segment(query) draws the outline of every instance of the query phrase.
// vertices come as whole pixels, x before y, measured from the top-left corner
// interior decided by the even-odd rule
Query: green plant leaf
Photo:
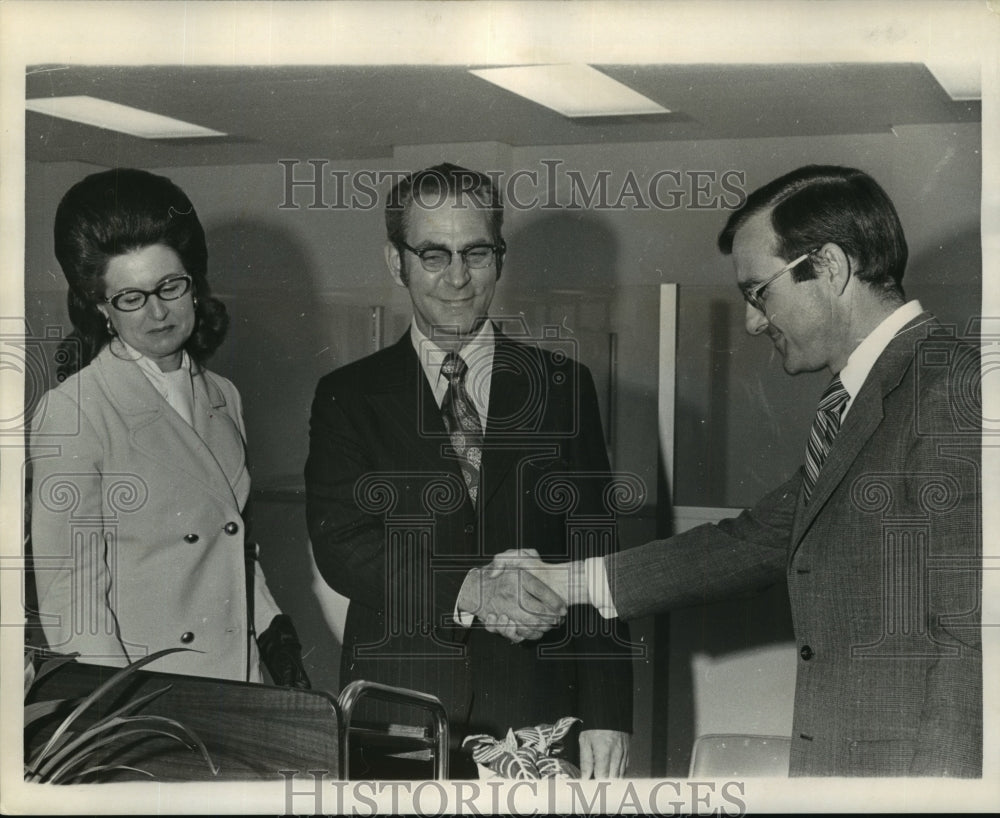
[[[538,770],[533,761],[525,755],[507,754],[496,763],[495,771],[505,778],[521,780],[541,778]]]
[[[102,747],[131,736],[155,734],[170,738],[188,746],[186,741],[173,733],[154,727],[141,727],[130,730],[119,730],[99,738],[95,736],[83,736],[91,740],[80,746],[67,748],[60,756],[69,753],[69,757],[48,775],[45,771],[40,771],[40,775],[46,783],[61,783],[67,772],[90,758],[94,752]]]
[[[154,775],[147,771],[126,765],[98,765],[98,766],[86,769],[69,778],[63,783],[70,784],[79,782],[84,778],[100,772],[122,770],[140,773],[153,779]]]
[[[551,735],[548,742],[553,743],[558,741],[565,737],[576,722],[582,721],[576,717],[568,716],[559,719],[553,727]]]
[[[75,652],[70,654],[62,655],[54,657],[43,662],[36,674],[32,685],[32,689],[37,686],[40,681],[62,666],[70,662],[75,661],[79,654]]]
[[[161,716],[147,715],[145,716],[116,716],[86,730],[57,752],[46,758],[43,764],[37,766],[37,776],[43,780],[50,780],[56,775],[53,771],[57,764],[62,764],[59,770],[70,768],[80,761],[86,759],[92,748],[102,746],[114,740],[121,733],[116,733],[100,738],[101,734],[113,731],[124,725],[135,725],[138,730],[149,733],[155,733],[172,738],[199,750],[213,774],[217,775],[219,771],[212,761],[203,742],[186,727],[176,720]],[[182,736],[163,728],[163,725],[172,728],[182,734]],[[68,756],[73,762],[63,763]],[[185,738],[191,740],[189,745]]]
[[[462,744],[463,748],[467,743],[474,742],[478,744],[486,744],[488,745],[497,743],[497,739],[489,734],[476,734],[474,735],[470,735],[464,738]]]
[[[28,693],[35,679],[36,671],[34,664],[34,652],[32,648],[26,646],[24,652],[24,670],[23,685],[24,697],[27,698]]]
[[[213,775],[218,775],[221,768],[217,767],[212,760],[204,743],[197,734],[182,723],[176,720],[160,716],[143,716],[141,717],[131,717],[131,719],[156,720],[156,722],[168,724],[176,728],[184,734],[200,752],[203,758],[209,767]]]
[[[522,743],[545,752],[549,743],[546,734],[546,728],[551,729],[551,725],[541,725],[534,727],[521,728],[514,733]]]
[[[153,691],[124,704],[116,710],[107,714],[101,719],[94,723],[91,729],[98,727],[110,719],[129,716],[148,703],[162,695],[171,689],[172,685],[168,684],[166,687]]]
[[[102,733],[113,731],[127,722],[123,720],[109,720],[99,726],[95,725],[81,732],[67,732],[64,739],[41,759],[31,765],[40,780],[50,780],[53,769],[62,764],[66,758],[71,756],[82,748],[86,751],[94,744],[100,746]]]
[[[473,760],[479,763],[489,765],[494,761],[506,755],[510,755],[503,745],[495,741],[492,745],[480,744],[473,752]]]
[[[70,699],[56,699],[24,705],[24,727],[26,728],[35,722],[55,712]]]
[[[567,760],[558,758],[543,758],[538,760],[537,767],[540,774],[543,778],[555,777],[558,778],[579,778],[581,774],[579,768]]]
[[[51,748],[46,755],[43,755],[40,747],[35,753],[30,760],[26,763],[26,767],[31,770],[38,770],[47,760],[60,751],[69,743],[77,740],[80,734],[79,730],[73,729],[68,729]]]
[[[121,669],[87,696],[63,721],[50,738],[48,742],[36,756],[34,766],[39,766],[38,759],[46,758],[75,720],[106,692],[122,682],[140,668],[166,655],[177,652],[190,650],[186,648],[168,648],[146,656]]]

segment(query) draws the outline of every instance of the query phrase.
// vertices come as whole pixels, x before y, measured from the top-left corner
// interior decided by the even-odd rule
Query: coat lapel
[[[483,457],[484,491],[482,497],[484,502],[489,502],[510,471],[526,454],[521,436],[535,431],[535,424],[544,405],[544,391],[547,385],[547,374],[542,368],[542,359],[535,348],[525,344],[514,343],[497,330],[490,390],[488,418]]]
[[[419,464],[438,463],[442,469],[449,469],[462,478],[457,459],[444,456],[445,449],[451,445],[440,410],[425,376],[407,331],[398,342],[386,350],[379,362],[379,370],[370,381],[368,392],[373,408],[392,430],[388,438],[397,441],[407,449],[406,459]]]
[[[790,559],[829,498],[840,485],[851,466],[885,418],[884,401],[891,392],[898,387],[904,375],[914,360],[916,343],[925,333],[918,335],[912,330],[933,320],[931,315],[925,312],[915,318],[900,330],[879,357],[854,400],[843,426],[837,436],[819,475],[808,504],[800,496],[793,529]]]
[[[544,388],[546,373],[541,370],[542,363],[533,347],[515,343],[496,330],[496,343],[491,380],[487,426],[485,431],[479,502],[480,510],[488,503],[510,471],[524,455],[524,447],[510,439],[511,433],[523,433],[538,417],[533,411],[527,419],[523,416],[526,408],[540,410],[538,388]],[[457,458],[446,454],[451,446],[442,417],[407,331],[398,342],[387,350],[369,390],[375,410],[399,432],[394,438],[405,442],[415,463],[437,463],[454,473],[464,483]]]
[[[109,344],[95,360],[101,371],[107,393],[128,427],[131,443],[165,470],[177,472],[179,479],[194,480],[227,502],[240,503],[234,493],[234,481],[239,479],[245,466],[244,444],[239,431],[227,416],[224,423],[211,419],[211,415],[222,410],[226,402],[222,392],[204,376],[196,376],[194,414],[195,428],[191,427],[160,395],[134,362],[114,356]]]
[[[225,478],[227,487],[236,497],[238,506],[242,506],[249,492],[249,476],[247,470],[246,443],[241,419],[235,420],[227,409],[227,401],[223,392],[204,370],[198,367],[194,373],[194,407],[193,418],[195,437],[206,457],[211,459]],[[188,428],[180,431],[187,435]]]

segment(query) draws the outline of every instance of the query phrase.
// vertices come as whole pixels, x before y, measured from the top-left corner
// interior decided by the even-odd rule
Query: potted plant
[[[560,719],[554,724],[545,724],[513,730],[509,729],[505,737],[500,740],[486,734],[467,736],[462,745],[471,749],[473,760],[479,765],[481,778],[490,774],[504,778],[525,780],[555,777],[580,778],[579,767],[559,755],[563,750],[562,740],[580,718],[566,716]]]
[[[150,775],[145,771],[131,766],[106,762],[110,752],[121,746],[165,737],[197,749],[214,776],[218,773],[202,741],[182,723],[166,717],[139,713],[145,706],[169,690],[169,685],[126,702],[84,727],[84,714],[103,696],[126,681],[135,671],[163,656],[187,648],[172,648],[153,653],[121,669],[87,695],[78,699],[54,699],[28,702],[32,693],[42,680],[76,658],[76,654],[57,657],[43,662],[36,672],[31,651],[25,653],[25,692],[24,723],[25,731],[47,718],[69,711],[56,726],[50,737],[31,753],[25,748],[24,776],[27,782],[62,784],[92,782],[124,770]]]

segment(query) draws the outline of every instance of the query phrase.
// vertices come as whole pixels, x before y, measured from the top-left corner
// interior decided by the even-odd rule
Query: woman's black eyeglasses
[[[117,310],[125,312],[137,311],[145,305],[149,297],[153,295],[164,301],[171,301],[179,299],[191,289],[192,276],[185,274],[168,278],[162,281],[155,289],[148,291],[136,288],[125,289],[103,299],[104,302],[109,303]]]

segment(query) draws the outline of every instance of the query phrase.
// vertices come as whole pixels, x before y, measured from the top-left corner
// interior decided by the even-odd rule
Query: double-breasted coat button
[[[804,645],[800,650],[800,656],[804,661],[808,661],[812,659],[815,654],[812,648],[808,645]]]
[[[191,533],[184,535],[183,540],[188,543],[191,544],[195,543],[199,541],[199,535],[194,533]]]
[[[239,525],[235,522],[230,521],[225,525],[223,530],[226,534],[231,536],[237,534],[239,531]]]
[[[464,530],[465,534],[469,535],[473,534],[475,529],[473,524],[467,524],[464,528]]]
[[[180,636],[180,641],[185,644],[191,643],[195,637],[192,632],[185,632]]]

